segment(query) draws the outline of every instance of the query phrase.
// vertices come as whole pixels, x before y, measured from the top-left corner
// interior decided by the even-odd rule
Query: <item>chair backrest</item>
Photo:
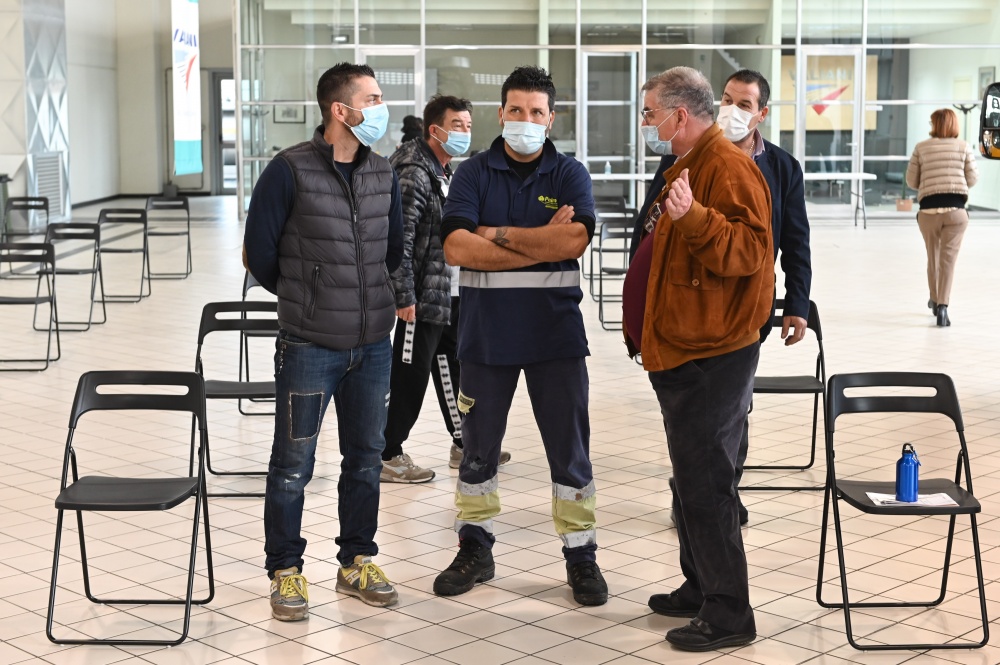
[[[609,220],[602,224],[600,231],[601,245],[603,247],[606,240],[624,240],[626,244],[630,241],[633,231],[632,219],[618,219],[616,220]]]
[[[43,243],[0,243],[0,263],[19,264],[40,264],[47,265],[51,271],[55,266],[55,254],[53,245],[47,241]]]
[[[249,271],[245,271],[245,278],[243,283],[242,294],[243,299],[246,300],[247,294],[250,289],[256,287],[261,287],[261,285],[253,275]]]
[[[196,416],[201,430],[206,430],[206,409],[204,379],[194,372],[141,371],[92,371],[81,375],[71,411],[69,428],[75,428],[80,417],[88,412],[98,410],[152,410],[190,412]],[[141,390],[142,386],[170,386],[188,388],[185,394],[159,394]],[[99,389],[109,386],[134,387],[131,391],[103,392]]]
[[[818,340],[822,341],[822,330],[818,310],[815,303],[809,300],[809,311],[807,319],[807,328],[813,331]],[[785,306],[785,299],[777,299],[775,303],[775,313],[771,320],[772,327],[779,328],[783,327],[783,314]]]
[[[27,211],[34,210],[44,210],[48,216],[49,210],[49,201],[47,197],[27,197],[11,197],[6,200],[4,213],[6,217],[8,211],[15,210]]]
[[[108,208],[100,210],[98,224],[117,224],[136,223],[147,224],[147,214],[145,209],[133,208]]]
[[[61,240],[69,240],[94,241],[99,247],[100,241],[100,226],[98,223],[86,222],[69,222],[49,225],[46,232],[45,242],[51,242]]]
[[[626,202],[624,197],[611,197],[609,198],[601,198],[595,200],[595,212],[599,215],[624,215],[626,211]]]
[[[207,303],[203,308],[199,329],[198,342],[200,357],[200,350],[205,338],[209,333],[219,331],[271,332],[277,334],[279,327],[277,317],[251,316],[251,313],[277,313],[277,301],[234,301],[232,302],[217,302]],[[218,316],[223,313],[240,313],[239,317],[225,318]]]
[[[173,197],[163,196],[151,196],[147,198],[145,209],[146,211],[155,210],[177,211],[182,210],[190,214],[189,201],[187,197],[178,195]]]
[[[833,434],[838,416],[853,413],[936,413],[945,415],[953,421],[957,431],[964,432],[963,420],[953,381],[948,375],[937,373],[899,372],[870,372],[864,373],[836,374],[829,378],[827,393],[826,429],[829,435]],[[898,387],[923,388],[935,388],[935,394],[930,396],[889,394],[849,396],[844,391],[856,388],[894,388]]]

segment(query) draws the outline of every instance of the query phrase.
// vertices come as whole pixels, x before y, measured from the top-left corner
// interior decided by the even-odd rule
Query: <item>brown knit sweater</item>
[[[664,175],[666,184],[657,201],[662,203],[673,181],[687,168],[694,201],[688,213],[675,221],[663,214],[654,231],[652,264],[648,281],[642,339],[642,360],[647,371],[669,370],[693,359],[717,356],[740,349],[759,340],[759,331],[770,315],[774,285],[770,194],[765,179],[751,159],[724,137],[717,123],[711,127],[688,154],[680,158]]]

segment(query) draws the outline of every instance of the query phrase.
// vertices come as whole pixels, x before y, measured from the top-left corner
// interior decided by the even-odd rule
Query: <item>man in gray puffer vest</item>
[[[429,378],[433,377],[441,411],[452,441],[450,458],[457,469],[462,457],[461,420],[456,400],[461,370],[456,357],[459,301],[457,286],[457,269],[446,264],[440,235],[442,212],[452,173],[450,161],[468,151],[471,140],[471,102],[457,97],[436,95],[425,106],[423,114],[423,137],[402,144],[389,159],[399,178],[403,204],[404,230],[404,250],[402,264],[392,275],[396,295],[397,321],[394,337],[390,400],[381,482],[422,483],[434,479],[435,471],[417,466],[402,448],[419,415]]]
[[[323,121],[311,140],[279,152],[260,175],[249,206],[244,243],[246,266],[263,287],[278,296],[279,331],[275,357],[276,419],[264,504],[266,568],[271,582],[270,606],[274,619],[292,621],[308,618],[308,590],[302,571],[306,541],[301,534],[305,487],[311,478],[321,421],[332,396],[336,406],[341,464],[338,511],[340,527],[336,591],[360,598],[369,605],[384,606],[397,602],[397,593],[375,563],[380,471],[388,404],[391,357],[389,335],[395,316],[394,295],[389,273],[401,264],[402,252],[402,212],[398,181],[388,161],[368,147],[384,135],[389,115],[372,68],[343,62],[323,73],[316,90]]]

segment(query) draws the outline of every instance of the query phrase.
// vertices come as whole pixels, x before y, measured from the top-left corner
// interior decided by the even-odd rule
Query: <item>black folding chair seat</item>
[[[844,609],[846,639],[854,649],[879,651],[888,650],[970,649],[984,647],[989,642],[989,627],[981,553],[976,515],[981,512],[981,504],[974,496],[962,415],[954,385],[948,375],[910,372],[882,372],[833,375],[830,379],[826,395],[826,439],[827,479],[824,498],[816,590],[816,600],[823,607]],[[918,504],[875,505],[868,496],[868,492],[895,495],[895,482],[846,479],[838,477],[835,462],[835,426],[839,417],[846,414],[893,414],[898,413],[942,414],[951,420],[958,440],[957,460],[954,478],[920,478],[919,491],[921,495],[945,493],[957,503],[953,506],[925,506]],[[841,501],[868,515],[894,517],[949,517],[939,593],[935,598],[916,601],[850,601],[840,504]],[[961,632],[951,641],[885,644],[880,632],[873,633],[874,642],[858,643],[854,637],[851,615],[852,610],[870,608],[930,608],[939,606],[946,598],[958,514],[969,516],[981,616],[982,638],[979,642],[957,639],[970,631],[964,623],[956,629]],[[826,550],[831,513],[833,517],[841,598],[841,602],[828,602],[823,597]],[[933,389],[933,395],[900,395],[900,388]],[[885,465],[884,476],[893,477],[895,470],[891,462]],[[892,620],[897,629],[908,626],[895,615]],[[877,555],[878,543],[874,542],[864,550]],[[847,390],[864,389],[864,394],[848,397]],[[939,456],[942,450],[936,445],[934,455]],[[920,588],[925,588],[929,584],[921,579]],[[855,447],[863,441],[853,440],[851,445]],[[893,439],[890,445],[894,448],[899,442]]]
[[[196,494],[198,487],[198,478],[119,478],[99,476],[90,476],[82,478],[61,492],[57,497],[55,503],[57,509],[66,510],[109,511],[163,511],[175,507]]]
[[[806,375],[799,376],[762,376],[754,378],[753,392],[759,394],[822,394],[824,390],[823,383],[817,377]]]
[[[895,494],[895,482],[885,482],[838,480],[837,485],[841,499],[858,510],[872,515],[936,515],[969,514],[981,512],[981,504],[973,495],[950,479],[920,479],[919,484],[920,494],[948,494],[959,506],[935,506],[901,505],[879,506],[872,502],[867,493],[887,494],[891,495]]]
[[[271,395],[272,399],[275,392],[275,381],[240,381],[206,380],[206,393],[212,399],[248,399]]]

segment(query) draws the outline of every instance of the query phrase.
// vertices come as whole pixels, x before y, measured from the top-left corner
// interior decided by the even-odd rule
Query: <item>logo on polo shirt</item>
[[[554,209],[558,209],[558,202],[557,198],[540,195],[537,200],[542,203],[546,208],[556,210]]]

